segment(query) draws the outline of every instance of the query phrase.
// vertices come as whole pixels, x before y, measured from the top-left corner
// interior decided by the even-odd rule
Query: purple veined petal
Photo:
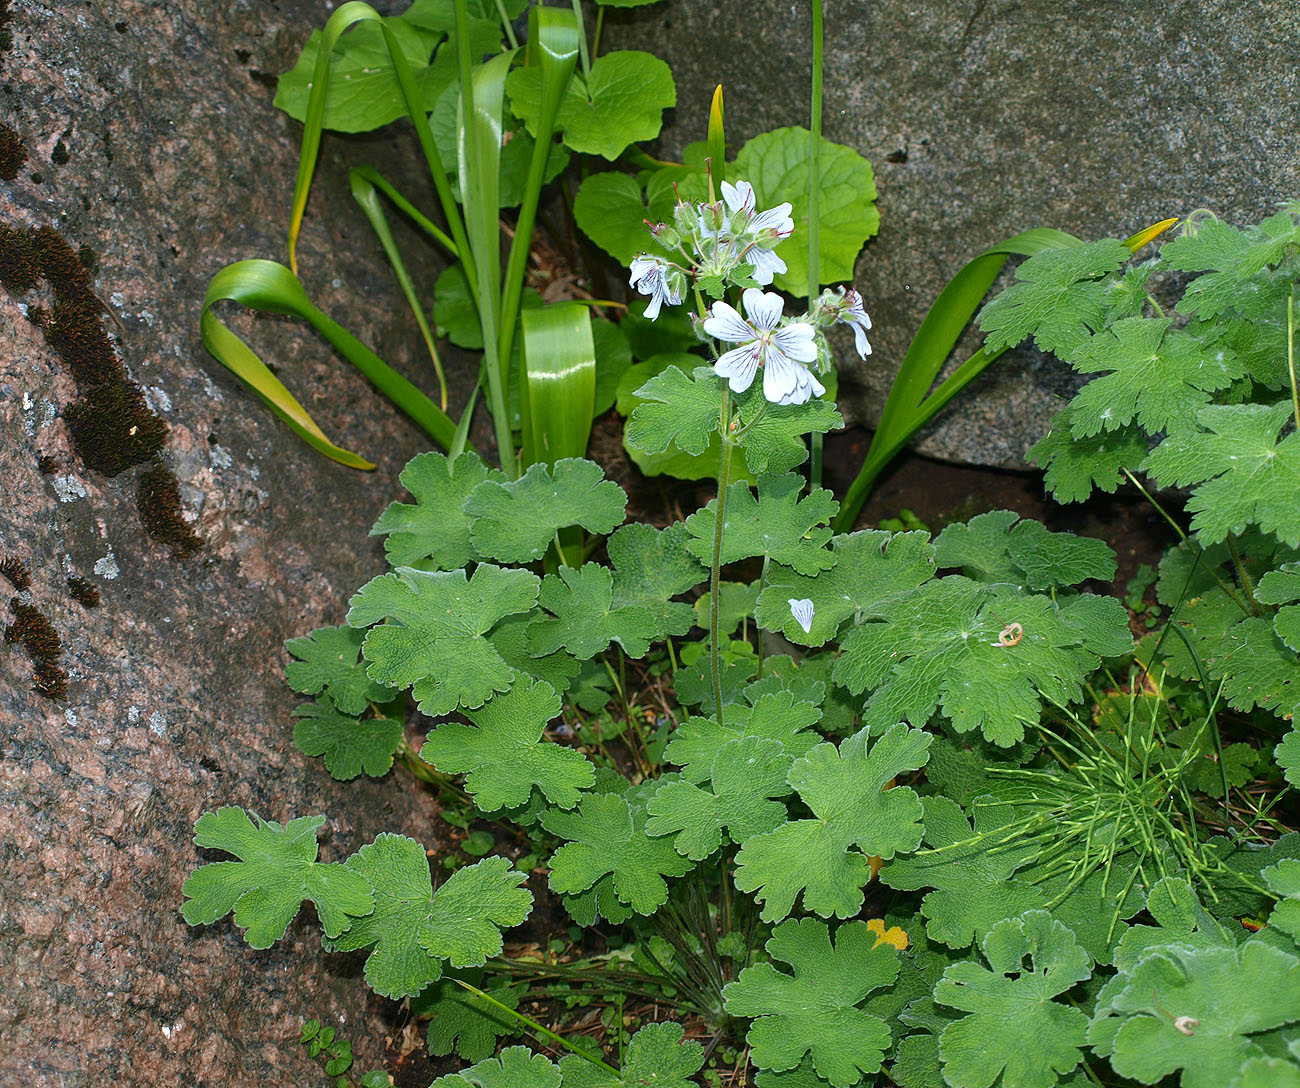
[[[764,376],[763,389],[765,399],[774,404],[800,403],[790,399],[797,394],[799,386],[799,365],[787,358],[780,350],[769,350],[764,363]]]
[[[776,255],[772,250],[754,246],[745,253],[743,259],[754,266],[753,280],[764,286],[770,285],[776,274],[784,274],[787,270],[787,266],[783,259]]]
[[[725,202],[733,214],[745,209],[752,211],[756,204],[754,191],[752,185],[746,181],[740,180],[734,185],[724,180],[721,185],[721,189]]]
[[[855,347],[860,358],[865,358],[872,353],[872,348],[867,338],[865,329],[870,327],[869,319],[865,327],[857,322],[852,322],[855,339]]]
[[[643,315],[646,320],[655,321],[659,315],[662,305],[665,300],[665,294],[661,291],[655,290],[646,306]]]
[[[777,293],[765,293],[755,288],[748,288],[743,291],[742,299],[746,313],[753,328],[768,331],[775,329],[783,313],[784,302]]]
[[[802,599],[789,599],[788,603],[793,617],[806,634],[810,633],[815,613],[815,607],[812,599],[804,598]]]
[[[791,216],[792,206],[789,202],[785,202],[772,209],[759,213],[750,221],[749,230],[755,233],[770,229],[775,231],[782,236],[787,236],[794,231],[794,222]]]
[[[731,388],[735,392],[745,392],[753,382],[763,348],[756,341],[751,343],[724,353],[714,365],[713,369],[718,376],[728,380]]]
[[[772,344],[792,359],[806,364],[817,360],[817,348],[814,337],[814,330],[811,325],[801,322],[795,322],[776,330],[771,339]]]
[[[703,322],[703,329],[708,335],[725,342],[740,343],[753,340],[756,334],[754,329],[729,303],[718,301],[712,304],[711,316]]]

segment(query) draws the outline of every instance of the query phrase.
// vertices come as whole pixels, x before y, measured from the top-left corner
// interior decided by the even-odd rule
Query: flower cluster
[[[764,398],[775,405],[798,405],[826,392],[809,367],[824,355],[823,327],[843,323],[853,328],[858,354],[864,358],[872,351],[865,333],[872,327],[859,292],[842,287],[824,292],[805,317],[793,321],[783,316],[784,302],[779,295],[759,290],[788,269],[774,248],[794,232],[789,202],[759,213],[754,188],[747,181],[723,182],[721,202],[677,203],[672,223],[651,227],[656,240],[667,250],[681,255],[682,263],[663,255],[640,254],[630,263],[631,285],[649,299],[644,316],[655,321],[664,305],[681,305],[689,280],[718,299],[727,283],[741,287],[744,315],[725,301],[715,301],[700,326],[705,334],[735,347],[722,353],[713,368],[737,392],[747,391],[762,368]]]

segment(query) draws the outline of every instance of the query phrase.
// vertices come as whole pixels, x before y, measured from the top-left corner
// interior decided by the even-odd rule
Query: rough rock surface
[[[825,0],[824,133],[864,154],[875,167],[882,227],[859,263],[856,277],[876,326],[867,363],[841,350],[841,407],[857,420],[874,420],[916,327],[943,284],[980,250],[1030,227],[1051,226],[1085,237],[1127,236],[1148,224],[1204,207],[1237,223],[1256,222],[1282,201],[1300,196],[1300,137],[1291,108],[1300,90],[1300,70],[1285,60],[1300,53],[1300,21],[1286,0],[1174,0],[1160,5],[1083,2],[1028,4],[1016,0]],[[703,136],[715,84],[724,85],[728,137],[733,153],[746,139],[776,126],[808,123],[811,5],[783,0],[719,0],[707,4],[671,1],[606,15],[606,47],[648,48],[669,61],[678,86],[678,106],[664,145],[669,152]],[[1073,384],[1058,362],[1024,353],[1002,360],[948,410],[917,446],[927,454],[974,463],[1016,465]]]
[[[206,280],[227,261],[281,255],[300,130],[272,108],[268,75],[284,69],[325,10],[314,0],[11,2],[12,47],[0,56],[0,123],[16,133],[28,157],[11,181],[0,182],[0,225],[53,228],[96,256],[92,281],[123,366],[169,429],[160,457],[178,480],[182,511],[204,546],[183,560],[145,534],[135,500],[142,465],[110,478],[87,468],[72,447],[65,413],[78,394],[70,373],[31,319],[47,295],[0,293],[0,554],[19,557],[33,574],[26,601],[52,621],[69,678],[66,702],[33,691],[31,662],[20,646],[0,643],[0,1086],[322,1084],[296,1042],[299,1021],[313,1015],[335,1022],[365,1062],[383,1058],[383,1005],[367,995],[356,958],[323,954],[310,911],[272,951],[249,951],[229,920],[192,930],[180,919],[181,881],[205,858],[191,845],[192,823],[202,811],[237,803],[275,820],[319,812],[329,817],[321,858],[335,861],[385,829],[408,833],[434,848],[437,836],[428,797],[367,781],[339,785],[293,748],[281,642],[324,622],[340,622],[350,593],[382,567],[382,550],[365,534],[397,488],[396,472],[428,442],[309,331],[285,319],[231,320],[278,362],[280,373],[333,438],[380,463],[366,476],[315,456],[205,353],[197,337],[198,305]],[[423,196],[408,145],[377,139],[327,142],[301,253],[305,282],[318,301],[412,378],[426,382],[414,327],[346,190],[346,165],[373,160],[409,192]],[[88,609],[69,596],[69,574],[99,586],[100,605]],[[0,610],[17,593],[0,580]]]

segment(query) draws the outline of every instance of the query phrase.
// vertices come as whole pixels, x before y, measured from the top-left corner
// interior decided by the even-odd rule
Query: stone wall
[[[396,472],[429,442],[309,331],[288,319],[230,317],[267,355],[332,438],[380,463],[372,475],[341,468],[310,451],[203,351],[196,330],[205,283],[224,264],[244,257],[281,257],[301,128],[271,108],[274,79],[327,14],[316,0],[105,0],[101,4],[12,0],[0,68],[0,123],[12,134],[0,198],[0,374],[0,557],[14,557],[32,574],[25,594],[0,578],[6,625],[39,612],[57,637],[52,660],[66,679],[66,697],[48,698],[22,640],[0,649],[0,1086],[315,1084],[324,1077],[296,1043],[299,1022],[312,1015],[338,1023],[365,1061],[380,1061],[394,1006],[368,995],[357,958],[323,954],[311,910],[273,950],[251,952],[228,920],[193,930],[179,916],[183,878],[206,859],[190,842],[200,812],[235,803],[276,821],[318,812],[329,817],[321,858],[335,861],[386,829],[438,844],[428,796],[366,781],[340,785],[292,747],[291,694],[282,683],[283,639],[342,618],[350,592],[383,568],[381,547],[366,532],[397,489]],[[417,150],[395,137],[327,142],[300,254],[304,282],[317,301],[413,379],[430,384],[416,329],[346,188],[346,165],[372,160],[421,201]],[[95,434],[74,444],[73,429],[100,383],[85,359],[110,372],[113,411],[131,412],[146,435],[138,465],[95,459]],[[28,290],[12,262],[16,240],[39,238],[74,259],[59,287],[44,275]],[[69,575],[93,584],[101,600],[90,608],[72,597]],[[415,262],[417,281],[433,283],[428,256]],[[71,312],[80,323],[60,340],[60,321]],[[43,686],[57,696],[58,675],[46,671]],[[79,281],[77,251],[90,267]]]
[[[1153,222],[1204,207],[1238,223],[1258,221],[1284,200],[1300,197],[1300,135],[1293,108],[1300,90],[1300,16],[1291,0],[1170,0],[1161,4],[1083,0],[825,0],[824,134],[866,155],[875,167],[882,227],[858,264],[857,278],[876,326],[873,355],[864,365],[849,351],[841,351],[841,405],[853,419],[874,420],[920,319],[945,282],[981,249],[1030,227],[1053,226],[1086,238],[1128,235]],[[669,0],[606,15],[606,46],[649,49],[668,60],[678,84],[678,107],[663,142],[669,153],[703,136],[713,88],[723,83],[730,147],[772,127],[808,123],[811,10],[807,0]],[[1016,465],[1073,385],[1058,363],[1023,353],[1003,361],[949,409],[918,445],[928,454],[976,463]]]

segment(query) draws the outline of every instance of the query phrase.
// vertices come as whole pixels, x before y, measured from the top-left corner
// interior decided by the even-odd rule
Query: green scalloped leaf
[[[299,750],[311,757],[323,756],[326,768],[334,779],[342,781],[352,780],[362,773],[377,778],[387,775],[403,737],[403,723],[401,719],[383,717],[379,718],[361,719],[338,710],[328,696],[322,696],[317,701],[303,704],[295,709],[294,741]]]
[[[286,680],[292,689],[303,694],[317,695],[323,693],[342,714],[356,717],[365,712],[371,703],[382,703],[391,700],[395,694],[395,689],[376,682],[368,676],[360,659],[364,632],[345,626],[319,628],[307,636],[288,640],[284,647],[296,660],[289,662],[285,669]]]
[[[580,568],[562,567],[554,574],[545,575],[538,603],[555,617],[535,620],[529,625],[529,645],[532,653],[544,656],[562,648],[581,660],[590,659],[616,641],[633,658],[644,657],[657,633],[655,617],[647,608],[635,605],[615,606],[613,602],[613,574],[599,563],[587,563]]]
[[[806,575],[814,575],[831,567],[835,562],[835,555],[824,546],[832,535],[827,524],[839,509],[829,490],[817,489],[806,496],[802,494],[804,482],[797,474],[759,477],[757,497],[743,481],[727,488],[726,519],[719,562],[726,564],[757,556],[771,559]],[[718,503],[716,498],[686,519],[685,525],[691,536],[686,548],[704,563],[712,560]]]

